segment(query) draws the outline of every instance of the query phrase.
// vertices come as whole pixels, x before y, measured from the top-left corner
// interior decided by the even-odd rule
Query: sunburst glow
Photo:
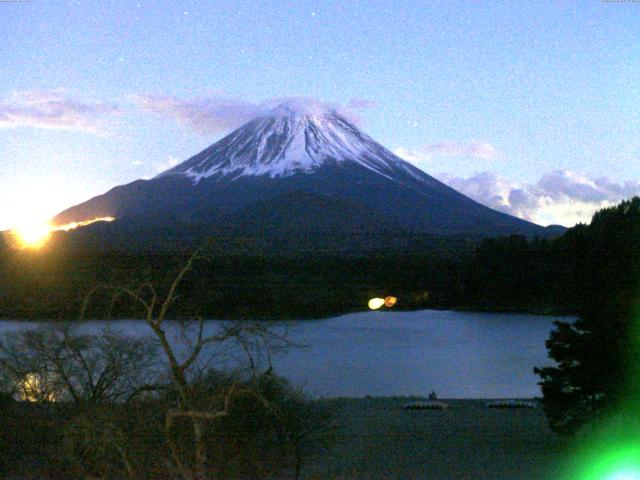
[[[96,218],[79,222],[74,222],[67,224],[59,226],[53,227],[51,231],[67,231],[92,224],[98,222],[111,222],[115,220],[115,217],[96,217]]]
[[[17,226],[9,231],[5,238],[10,247],[22,249],[28,248],[31,249],[39,249],[47,242],[52,232],[61,231],[67,231],[92,224],[96,222],[110,222],[116,219],[113,217],[98,217],[93,219],[56,226],[47,221],[29,221]]]
[[[15,236],[20,245],[24,248],[38,248],[45,243],[51,232],[51,226],[46,222],[29,222],[14,229]]]

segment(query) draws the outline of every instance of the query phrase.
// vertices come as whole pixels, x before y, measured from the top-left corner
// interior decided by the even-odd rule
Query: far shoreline
[[[545,317],[565,317],[569,318],[579,316],[578,312],[572,310],[531,308],[525,309],[513,307],[495,308],[491,307],[481,308],[474,306],[459,306],[454,307],[440,306],[409,308],[395,307],[391,309],[383,308],[378,310],[362,309],[355,309],[328,313],[320,315],[275,315],[271,316],[263,315],[258,318],[243,316],[220,318],[205,318],[206,321],[247,321],[270,322],[303,321],[318,321],[336,318],[346,315],[373,312],[383,313],[392,312],[416,312],[425,311],[452,312],[486,314],[502,314],[527,315]],[[43,317],[25,318],[6,317],[0,314],[0,322],[48,322],[52,323],[94,321],[120,321],[145,320],[142,316],[138,317],[134,316],[103,318],[89,318],[85,319],[74,317],[47,318]],[[173,321],[188,321],[195,319],[192,317],[186,317],[176,316],[167,319]]]

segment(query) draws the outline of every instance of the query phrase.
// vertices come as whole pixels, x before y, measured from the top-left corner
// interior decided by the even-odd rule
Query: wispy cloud
[[[135,95],[130,98],[144,111],[152,114],[160,118],[173,120],[186,127],[203,134],[213,134],[232,129],[248,121],[257,116],[263,111],[258,105],[241,100],[216,97],[205,97],[190,99],[186,99],[165,95]]]
[[[579,222],[588,223],[596,210],[615,204],[624,199],[640,194],[640,181],[615,182],[605,177],[596,178],[569,170],[555,170],[544,174],[536,183],[516,182],[491,172],[483,172],[467,178],[446,174],[436,175],[440,180],[477,201],[493,208],[543,225],[556,224],[571,226]]]
[[[267,114],[279,105],[286,104],[295,108],[310,111],[331,109],[336,111],[355,122],[361,122],[363,111],[373,106],[375,102],[365,99],[357,98],[353,99],[345,105],[327,103],[312,97],[275,97],[259,102],[253,102],[221,96],[200,97],[188,99],[165,95],[151,95],[147,94],[130,96],[134,103],[145,112],[152,114],[159,118],[172,120],[198,133],[209,135],[229,131],[259,116]]]
[[[490,143],[474,141],[467,142],[445,141],[437,143],[425,145],[416,149],[410,149],[403,147],[398,148],[393,152],[405,160],[419,163],[427,161],[436,156],[455,157],[468,157],[485,160],[492,160],[498,158],[499,153],[495,147]]]
[[[365,98],[356,97],[351,99],[347,104],[347,108],[356,110],[360,111],[369,109],[374,107],[378,104],[373,100]]]
[[[91,102],[71,97],[63,90],[52,90],[50,91],[34,91],[18,92],[5,99],[0,99],[0,128],[12,128],[25,127],[89,132],[95,134],[104,133],[104,120],[110,116],[122,113],[121,109],[116,105],[102,102]]]

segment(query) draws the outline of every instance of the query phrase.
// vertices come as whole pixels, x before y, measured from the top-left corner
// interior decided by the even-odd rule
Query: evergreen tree
[[[605,412],[618,408],[634,392],[638,377],[635,366],[640,360],[640,339],[638,323],[638,281],[640,270],[640,198],[636,197],[619,205],[596,212],[589,227],[579,226],[576,232],[569,231],[562,240],[574,259],[573,278],[581,292],[579,319],[574,322],[555,322],[555,327],[546,343],[550,358],[556,361],[556,366],[533,369],[541,378],[544,409],[552,429],[560,433],[573,433],[583,425],[599,419]]]

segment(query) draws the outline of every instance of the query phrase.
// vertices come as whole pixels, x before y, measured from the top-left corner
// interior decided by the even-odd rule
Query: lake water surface
[[[442,398],[519,398],[539,396],[538,377],[533,374],[533,367],[550,364],[544,344],[555,318],[522,314],[495,314],[424,310],[411,312],[390,311],[357,313],[321,320],[287,322],[289,339],[306,346],[275,355],[272,359],[275,372],[288,378],[315,397],[356,396],[428,395],[433,389]],[[112,328],[133,335],[149,333],[143,321],[119,321],[110,323]],[[0,333],[21,328],[30,328],[36,323],[0,322]],[[82,329],[97,330],[109,322],[84,322]],[[207,321],[207,329],[212,330],[219,326],[219,322]]]

